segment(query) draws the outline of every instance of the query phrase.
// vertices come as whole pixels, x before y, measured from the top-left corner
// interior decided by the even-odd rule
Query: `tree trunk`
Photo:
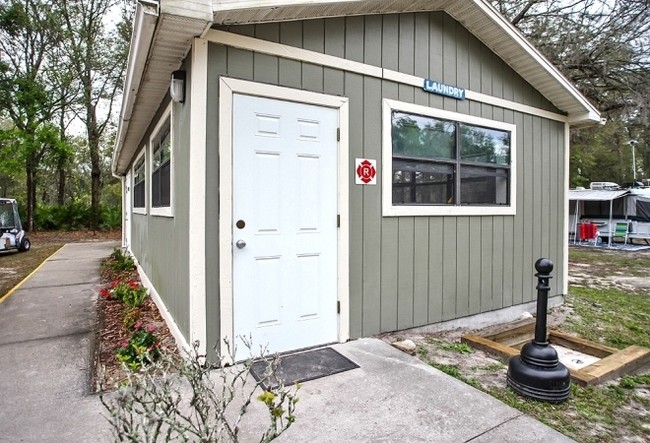
[[[65,163],[66,165],[65,159],[61,158],[58,163],[57,167],[58,171],[58,183],[57,198],[57,202],[59,206],[63,206],[65,203],[65,194],[66,178]]]
[[[101,171],[100,164],[99,141],[99,137],[97,133],[97,127],[96,118],[93,107],[92,117],[89,118],[88,131],[88,139],[91,161],[91,229],[94,231],[98,230],[99,225],[100,213],[99,209],[101,194]]]
[[[30,155],[26,164],[26,184],[27,192],[26,213],[27,217],[26,224],[26,231],[34,231],[34,216],[36,205],[36,194],[35,171],[34,162]]]
[[[57,202],[59,206],[63,206],[65,203],[65,197],[66,175],[65,167],[67,163],[67,159],[65,155],[60,155],[57,162],[58,180],[57,198]],[[60,137],[61,141],[66,141],[65,126],[65,107],[61,111],[59,118],[60,133]]]

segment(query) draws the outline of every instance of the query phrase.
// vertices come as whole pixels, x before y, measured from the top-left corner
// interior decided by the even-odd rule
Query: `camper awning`
[[[629,190],[569,190],[569,201],[611,201],[624,196],[624,195],[628,194]]]

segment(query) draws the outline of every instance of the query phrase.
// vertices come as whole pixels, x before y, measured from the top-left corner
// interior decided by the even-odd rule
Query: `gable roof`
[[[212,25],[234,25],[348,16],[412,12],[444,11],[460,23],[517,72],[555,106],[567,115],[567,122],[572,125],[594,124],[600,122],[600,113],[526,38],[485,0],[272,0],[160,0],[160,3],[140,0],[134,26],[122,108],[113,160],[113,171],[119,174],[124,173],[158,107],[166,94],[171,72],[179,67],[190,48],[192,37],[204,35]]]

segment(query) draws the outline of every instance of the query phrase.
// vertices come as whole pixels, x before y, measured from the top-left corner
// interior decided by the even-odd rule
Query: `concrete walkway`
[[[110,254],[117,242],[69,244],[62,248],[0,305],[0,442],[95,442],[110,441],[110,433],[100,401],[90,390],[96,319],[94,304],[99,288],[99,261]],[[278,441],[288,442],[571,442],[565,436],[491,397],[397,350],[377,339],[362,339],[333,347],[358,364],[360,368],[305,383],[300,391],[296,423]],[[240,434],[242,442],[258,441],[262,424],[267,422],[266,412],[260,402],[254,402]]]
[[[103,408],[97,396],[91,394],[91,383],[96,325],[95,301],[100,287],[99,260],[109,255],[119,242],[67,244],[45,262],[43,266],[16,289],[0,306],[0,438],[1,442],[88,442],[109,441],[109,425],[103,417]]]

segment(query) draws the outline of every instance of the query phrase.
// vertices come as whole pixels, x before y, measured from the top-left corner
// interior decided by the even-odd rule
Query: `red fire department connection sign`
[[[370,159],[356,159],[355,169],[356,173],[356,179],[354,183],[364,185],[376,185],[376,160]]]

